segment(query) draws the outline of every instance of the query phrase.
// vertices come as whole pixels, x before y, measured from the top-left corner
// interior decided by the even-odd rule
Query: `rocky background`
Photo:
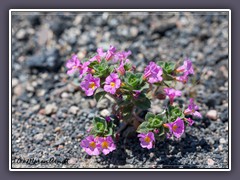
[[[228,168],[228,158],[229,154],[228,147],[229,139],[228,130],[228,14],[223,12],[200,12],[196,13],[184,12],[93,12],[44,12],[40,13],[34,12],[13,12],[12,17],[12,127],[12,168],[19,168]],[[98,47],[108,48],[111,44],[122,50],[131,50],[133,54],[129,57],[136,66],[138,71],[142,71],[149,61],[168,60],[175,61],[182,60],[186,57],[190,57],[195,67],[197,82],[190,84],[185,87],[179,85],[178,89],[183,90],[183,96],[178,100],[188,104],[190,95],[194,97],[204,118],[196,121],[192,127],[187,127],[185,135],[179,140],[168,140],[156,144],[156,148],[149,150],[141,148],[137,138],[119,140],[116,150],[107,156],[90,157],[86,154],[79,145],[91,123],[93,117],[98,114],[105,116],[110,114],[111,99],[103,99],[98,103],[91,97],[87,97],[75,86],[73,77],[69,77],[64,66],[67,60],[73,53],[77,53],[80,58],[87,58],[96,51]],[[160,108],[160,102],[155,100],[150,111],[158,112]]]

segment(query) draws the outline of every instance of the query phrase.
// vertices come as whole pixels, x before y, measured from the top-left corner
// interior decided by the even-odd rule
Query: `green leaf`
[[[103,134],[107,126],[107,123],[105,119],[104,118],[96,117],[95,116],[93,123],[93,133],[98,134]]]
[[[94,96],[97,102],[107,94],[105,91],[101,91],[96,93],[95,94]]]
[[[148,127],[148,123],[149,122],[145,121],[144,122],[140,124],[137,130],[138,133],[148,133],[149,131]]]
[[[100,122],[97,122],[95,125],[94,123],[96,132],[100,133],[104,132],[105,128],[104,124]]]
[[[170,106],[169,109],[169,118],[171,122],[175,121],[178,117],[180,118],[184,118],[184,114],[182,110],[183,109],[178,108],[180,107],[174,106]]]
[[[92,68],[96,65],[100,63],[98,61],[94,61],[92,62],[87,66],[90,68]]]
[[[106,134],[103,135],[108,136],[112,136],[113,134],[113,129],[111,128],[109,128]]]
[[[161,127],[163,123],[161,119],[160,119],[155,116],[154,118],[150,118],[149,121],[149,127],[152,128],[157,128]]]
[[[165,62],[163,61],[158,61],[156,64],[160,66],[162,69],[164,66]]]
[[[135,73],[135,74],[130,72],[126,72],[126,77],[124,79],[126,83],[127,86],[132,90],[136,90],[141,88],[142,86],[143,81],[142,74],[140,73]]]
[[[176,63],[172,62],[158,61],[157,64],[158,66],[159,64],[160,68],[161,66],[165,74],[169,74],[173,72],[175,68]]]
[[[125,64],[124,65],[124,69],[127,71],[131,69],[132,67],[133,66],[129,63]]]
[[[175,63],[173,62],[165,62],[164,69],[168,74],[172,73],[172,72],[175,68]]]
[[[151,118],[154,118],[155,116],[153,113],[149,112],[145,115],[145,120],[147,120]]]
[[[95,71],[94,75],[98,77],[104,77],[108,76],[109,72],[109,65],[105,62],[101,62],[101,64],[95,64],[93,67],[93,68]]]

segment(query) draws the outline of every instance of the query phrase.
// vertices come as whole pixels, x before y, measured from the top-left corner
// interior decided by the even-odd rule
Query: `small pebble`
[[[210,119],[213,120],[217,120],[217,111],[215,110],[212,110],[208,111],[206,116]]]
[[[72,158],[68,160],[68,164],[72,165],[76,164],[77,160],[76,158]]]
[[[56,113],[58,109],[58,108],[55,103],[51,104],[46,105],[45,110],[45,114],[48,115],[53,114],[51,113]]]
[[[34,136],[34,138],[36,141],[41,141],[43,139],[44,135],[41,133],[37,134]]]
[[[211,159],[209,158],[207,161],[207,162],[209,166],[213,166],[215,162]]]
[[[25,30],[24,29],[20,29],[16,34],[16,38],[20,40],[24,39],[26,36],[27,35]]]
[[[55,132],[60,132],[61,131],[61,127],[56,127],[54,131]]]
[[[101,111],[100,110],[100,115],[104,117],[109,116],[110,116],[110,112],[106,109],[105,109]]]
[[[64,91],[61,95],[62,98],[68,98],[69,96],[69,94],[65,92]]]
[[[226,140],[224,138],[220,138],[219,142],[221,143],[219,144],[226,144]]]
[[[71,106],[69,110],[69,112],[73,114],[77,114],[77,113],[79,110],[80,109],[76,106]]]

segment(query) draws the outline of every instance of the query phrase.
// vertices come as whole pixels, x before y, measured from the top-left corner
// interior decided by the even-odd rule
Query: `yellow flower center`
[[[144,141],[148,143],[152,140],[150,139],[148,136],[144,138]]]
[[[105,141],[101,143],[101,145],[103,149],[107,149],[109,145],[107,141]]]
[[[175,131],[176,131],[178,127],[176,124],[175,125],[174,124],[172,128],[174,132]]]
[[[113,82],[112,82],[109,84],[113,87],[115,87],[115,83]]]
[[[94,82],[90,82],[89,84],[89,88],[90,88],[94,89],[96,85],[95,84]]]
[[[96,146],[96,143],[93,141],[89,143],[89,146],[93,148],[97,147]]]
[[[192,109],[192,113],[196,112],[194,111],[196,110]]]

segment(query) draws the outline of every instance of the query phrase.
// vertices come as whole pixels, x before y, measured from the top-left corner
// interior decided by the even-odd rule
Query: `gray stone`
[[[24,39],[25,37],[26,39],[27,34],[25,30],[24,29],[20,29],[16,34],[16,38],[20,40]]]
[[[34,138],[36,141],[41,141],[43,139],[44,135],[41,133],[37,134],[34,136]]]
[[[77,114],[77,113],[79,110],[80,109],[76,106],[71,106],[69,110],[69,113],[76,114]]]
[[[51,113],[56,113],[58,109],[58,108],[55,103],[51,104],[46,105],[45,110],[45,114],[48,115],[53,114]]]

